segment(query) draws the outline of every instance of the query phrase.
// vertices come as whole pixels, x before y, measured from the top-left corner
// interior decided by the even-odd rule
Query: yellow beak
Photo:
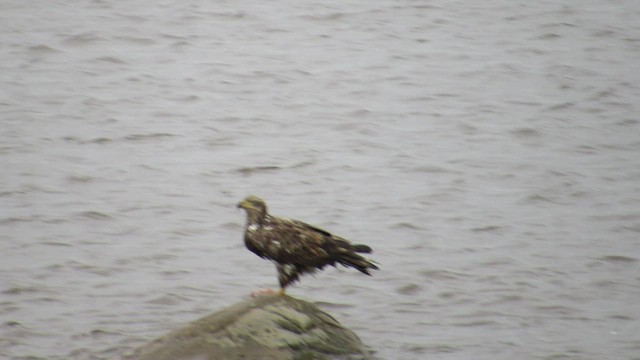
[[[241,208],[246,209],[252,208],[251,207],[250,203],[245,200],[243,200],[237,204],[237,208]]]

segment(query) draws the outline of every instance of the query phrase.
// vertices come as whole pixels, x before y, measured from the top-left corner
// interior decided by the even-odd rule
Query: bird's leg
[[[280,290],[278,294],[281,296],[285,296],[285,288],[290,284],[298,280],[299,276],[299,270],[297,266],[292,264],[277,264],[278,280],[279,280]]]

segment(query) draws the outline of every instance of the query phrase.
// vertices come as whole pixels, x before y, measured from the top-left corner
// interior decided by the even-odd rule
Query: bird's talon
[[[263,295],[274,295],[277,293],[272,289],[260,289],[250,293],[250,296],[253,297],[257,297]]]

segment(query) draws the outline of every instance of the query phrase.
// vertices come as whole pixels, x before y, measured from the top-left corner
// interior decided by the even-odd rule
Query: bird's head
[[[250,216],[254,214],[262,216],[266,215],[267,209],[265,201],[257,196],[252,195],[247,197],[238,203],[237,206],[239,208],[245,209]]]

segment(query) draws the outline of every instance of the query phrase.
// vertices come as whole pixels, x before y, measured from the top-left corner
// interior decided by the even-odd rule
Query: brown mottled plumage
[[[247,219],[244,237],[246,247],[260,257],[272,260],[276,265],[281,291],[283,294],[286,287],[299,279],[302,274],[315,272],[327,265],[336,266],[336,263],[356,269],[370,276],[369,269],[378,269],[377,265],[356,253],[371,253],[371,248],[365,245],[353,244],[345,239],[313,226],[297,220],[277,217],[268,214],[266,204],[260,197],[250,196],[239,202],[238,207],[245,209],[247,214]]]

